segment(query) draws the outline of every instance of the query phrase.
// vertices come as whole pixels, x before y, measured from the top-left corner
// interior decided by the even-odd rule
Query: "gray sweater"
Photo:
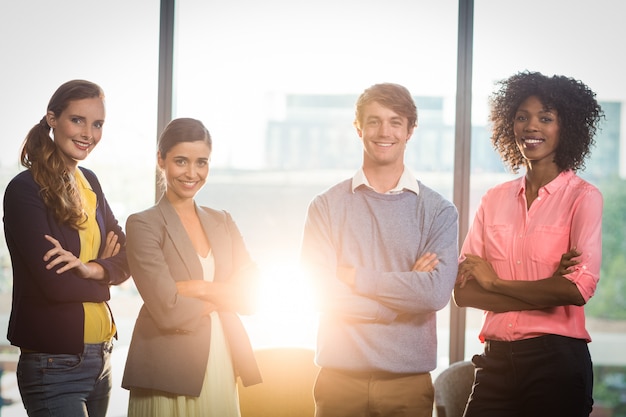
[[[318,334],[316,361],[318,366],[353,371],[384,371],[398,373],[420,373],[435,370],[437,358],[436,312],[446,306],[450,299],[456,277],[458,261],[458,214],[454,205],[433,190],[418,182],[420,195],[407,191],[397,194],[380,194],[364,186],[351,191],[351,180],[345,180],[317,196],[309,205],[302,243],[302,261],[306,271],[310,274],[321,313]],[[410,270],[416,259],[427,252],[438,254],[439,263],[433,272],[414,272]],[[336,266],[352,266],[356,268],[356,281],[353,289],[336,278]]]

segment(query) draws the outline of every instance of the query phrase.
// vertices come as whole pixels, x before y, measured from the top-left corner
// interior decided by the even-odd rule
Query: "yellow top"
[[[97,258],[101,242],[101,237],[96,218],[96,212],[97,198],[89,183],[81,171],[77,168],[74,175],[82,199],[86,220],[79,232],[80,244],[81,245],[79,258],[83,264]],[[95,303],[86,301],[83,305],[85,314],[84,343],[99,343],[111,340],[116,331],[109,308],[104,302]]]

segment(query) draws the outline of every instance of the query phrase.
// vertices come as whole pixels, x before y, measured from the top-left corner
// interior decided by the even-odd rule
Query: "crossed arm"
[[[253,282],[243,277],[247,274],[239,274],[235,273],[231,280],[219,282],[210,282],[202,280],[194,280],[176,281],[176,287],[179,295],[195,298],[208,302],[205,315],[217,310],[247,313],[254,309],[253,304],[251,286]]]
[[[582,254],[574,248],[562,255],[559,265],[552,276],[536,281],[513,281],[500,279],[487,261],[479,256],[468,254],[465,260],[461,262],[453,295],[456,304],[461,307],[472,307],[495,312],[534,310],[566,305],[574,305],[581,306],[585,304],[585,300],[574,283],[563,276],[571,272],[570,268],[576,265],[581,261],[574,259]]]
[[[440,262],[436,254],[427,252],[417,259],[412,267],[411,271],[426,272],[432,272],[436,266]],[[355,285],[356,267],[337,266],[337,278],[341,281],[352,287]]]
[[[74,269],[76,274],[82,278],[100,281],[108,277],[106,271],[102,266],[96,262],[90,262],[84,263],[75,255],[70,251],[64,249],[58,240],[49,235],[45,235],[44,238],[53,244],[53,248],[47,252],[42,259],[47,263],[45,268],[49,270],[58,265],[63,265],[55,272],[58,274]],[[118,241],[118,236],[111,230],[107,235],[105,243],[105,248],[100,259],[105,259],[117,255],[121,247]]]

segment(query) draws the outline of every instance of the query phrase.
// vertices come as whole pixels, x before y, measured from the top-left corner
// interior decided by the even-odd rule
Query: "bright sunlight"
[[[317,334],[317,314],[314,309],[311,290],[298,263],[277,263],[259,264],[261,271],[261,280],[257,311],[254,315],[242,317],[254,349],[281,346],[292,346],[314,348]]]

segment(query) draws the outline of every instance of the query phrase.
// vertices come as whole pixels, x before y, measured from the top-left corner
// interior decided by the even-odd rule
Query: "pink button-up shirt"
[[[483,197],[461,251],[461,260],[464,254],[474,254],[484,258],[492,265],[499,278],[506,280],[539,280],[552,276],[560,261],[562,254],[575,246],[581,253],[580,262],[572,273],[565,276],[575,284],[586,301],[594,294],[599,277],[601,261],[601,232],[603,199],[599,190],[570,171],[566,171],[538,191],[539,195],[528,210],[525,195],[525,178],[521,178],[501,184],[489,190]],[[571,305],[538,310],[497,313],[486,311],[483,318],[483,326],[479,335],[481,342],[487,339],[508,341],[519,340],[549,334],[557,334],[591,341],[585,326],[584,307]]]

